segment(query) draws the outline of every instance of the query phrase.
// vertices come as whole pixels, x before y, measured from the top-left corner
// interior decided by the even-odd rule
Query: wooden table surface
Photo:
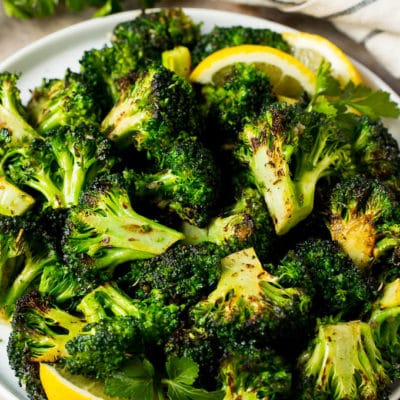
[[[248,5],[245,1],[240,2],[213,0],[188,0],[184,1],[170,0],[162,0],[156,4],[162,6],[175,6],[217,9],[237,12],[244,14],[257,16],[281,23],[297,29],[321,34],[329,38],[347,53],[374,72],[396,92],[400,95],[400,80],[393,78],[362,45],[356,43],[333,27],[330,23],[300,14],[284,13],[272,8]],[[20,49],[38,39],[52,32],[91,17],[93,10],[87,10],[79,14],[74,14],[61,9],[55,16],[43,19],[23,20],[6,17],[3,10],[0,6],[0,62]]]

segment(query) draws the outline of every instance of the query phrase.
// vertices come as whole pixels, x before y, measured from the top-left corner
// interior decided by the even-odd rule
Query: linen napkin
[[[244,3],[248,5],[262,5],[276,8],[285,12],[291,12],[302,13],[332,22],[336,28],[357,42],[363,44],[376,59],[396,78],[400,78],[400,0],[394,0],[250,0],[246,1],[238,0],[229,0],[238,3]]]

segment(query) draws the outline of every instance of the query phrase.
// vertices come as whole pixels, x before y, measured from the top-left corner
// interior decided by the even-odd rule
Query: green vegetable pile
[[[187,72],[211,52],[236,43],[258,43],[291,52],[281,35],[264,28],[217,27],[206,34],[182,9],[162,9],[116,25],[110,43],[83,52],[79,71],[66,70],[63,77],[46,79],[32,91],[27,105],[21,102],[17,73],[0,72],[0,313],[12,328],[8,346],[9,363],[30,399],[47,399],[39,378],[39,363],[49,363],[70,374],[82,375],[103,383],[105,394],[119,399],[142,400],[231,399],[362,400],[387,399],[400,371],[400,152],[398,143],[384,123],[385,118],[398,118],[400,111],[387,92],[349,83],[344,88],[332,77],[330,64],[322,62],[318,71],[314,96],[304,94],[294,101],[283,100],[274,93],[267,73],[254,64],[233,63],[214,84],[196,85],[189,81]]]

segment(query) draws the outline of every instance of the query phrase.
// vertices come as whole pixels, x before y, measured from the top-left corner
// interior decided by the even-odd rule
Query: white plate
[[[59,31],[39,40],[16,53],[0,64],[0,71],[13,71],[21,73],[21,78],[18,84],[22,99],[25,103],[29,98],[31,89],[39,85],[43,78],[59,78],[63,76],[67,67],[77,71],[79,67],[79,61],[84,50],[101,47],[108,42],[110,34],[117,23],[134,18],[141,11],[129,11],[105,17],[82,22]],[[206,32],[216,25],[223,26],[241,25],[259,28],[269,28],[279,32],[293,29],[283,25],[263,19],[224,11],[201,9],[184,8],[184,11],[196,21],[203,22],[202,29]],[[6,350],[8,334],[10,330],[8,326],[0,323],[0,400],[26,400],[27,398],[14,376],[8,365]],[[366,84],[376,88],[380,88],[390,93],[393,100],[400,104],[400,97],[378,77],[364,66],[354,61]],[[391,120],[385,121],[393,135],[400,141],[400,119],[395,121]],[[391,396],[391,400],[400,399],[400,388]]]

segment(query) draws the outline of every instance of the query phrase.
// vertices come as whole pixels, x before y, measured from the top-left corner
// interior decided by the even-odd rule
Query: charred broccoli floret
[[[0,221],[0,316],[7,321],[13,314],[17,300],[28,291],[37,286],[44,268],[49,265],[59,265],[59,259],[51,240],[44,228],[33,215],[19,217],[2,217]]]
[[[199,25],[194,23],[181,9],[164,9],[157,12],[142,14],[132,20],[119,23],[114,29],[111,43],[99,49],[92,49],[84,52],[80,60],[81,72],[85,80],[92,88],[104,114],[113,106],[120,96],[121,84],[120,80],[130,74],[145,70],[153,63],[161,64],[162,53],[177,46],[192,47],[199,35]]]
[[[138,260],[130,263],[129,269],[123,267],[121,272],[115,271],[119,275],[118,282],[123,288],[135,298],[147,298],[153,289],[160,290],[170,302],[182,304],[186,307],[195,304],[204,296],[214,289],[220,277],[221,271],[220,261],[223,256],[219,248],[211,243],[207,243],[196,245],[187,245],[178,243],[160,255],[144,260]]]
[[[353,146],[355,155],[356,168],[361,173],[372,179],[376,179],[392,187],[397,191],[399,188],[399,183],[398,172],[400,168],[400,152],[398,143],[381,120],[372,119],[366,116],[362,116],[356,128],[357,136]]]
[[[208,223],[216,206],[219,196],[220,173],[212,154],[199,140],[189,139],[179,141],[175,144],[166,148],[164,152],[159,155],[151,170],[139,173],[134,183],[138,199],[155,204],[160,210],[167,210],[182,220],[199,226],[203,226]]]
[[[255,65],[251,64],[238,63],[220,73],[213,83],[201,87],[201,91],[205,116],[212,136],[209,140],[213,143],[219,143],[225,145],[231,142],[236,142],[238,133],[242,130],[245,123],[259,114],[263,107],[277,99],[272,92],[272,87],[268,75]]]
[[[278,235],[283,235],[307,217],[313,211],[316,186],[320,179],[332,175],[338,175],[352,162],[351,155],[351,139],[348,134],[340,130],[334,120],[317,113],[304,111],[300,106],[288,106],[275,103],[262,112],[257,120],[246,124],[239,136],[241,144],[235,153],[238,159],[247,164],[254,176],[259,189],[263,194]]]
[[[199,127],[197,106],[193,88],[189,82],[161,65],[154,65],[143,72],[125,77],[121,83],[121,90],[118,100],[102,121],[101,130],[106,136],[122,148],[132,145],[138,150],[147,152],[149,156],[162,153],[175,139],[184,134],[194,135],[198,134]]]
[[[308,323],[308,317],[311,303],[308,294],[302,289],[298,287],[285,287],[280,284],[279,277],[271,275],[261,264],[253,248],[249,248],[232,254],[221,260],[222,274],[217,286],[206,299],[202,300],[191,309],[190,316],[195,326],[204,327],[213,335],[224,341],[241,340],[250,336],[263,342],[274,341],[278,338],[288,337],[301,326]]]
[[[385,369],[382,356],[375,342],[370,325],[359,320],[347,321],[349,322],[319,321],[315,337],[300,357],[298,364],[299,378],[296,390],[296,398],[304,400],[341,399],[365,400],[370,399],[388,399],[388,386],[391,381]]]
[[[137,259],[150,258],[164,252],[173,244],[183,238],[182,234],[175,230],[137,213],[134,209],[131,195],[134,184],[133,180],[134,176],[127,171],[97,178],[89,188],[83,193],[78,206],[71,208],[67,218],[63,241],[63,249],[67,262],[75,265],[82,277],[84,269],[88,274],[94,273],[98,270],[111,271],[119,264]]]
[[[370,267],[382,256],[399,246],[400,232],[399,218],[400,214],[400,208],[394,191],[377,179],[369,179],[361,175],[357,175],[341,181],[333,188],[330,197],[328,216],[328,225],[332,238],[338,242],[343,249],[352,259],[356,265],[363,269]]]
[[[251,44],[266,45],[289,53],[290,49],[288,44],[283,38],[281,34],[272,30],[263,28],[256,28],[240,26],[222,27],[216,26],[209,32],[203,34],[197,42],[192,52],[193,54],[193,64],[195,65],[210,54],[222,48],[245,44]]]
[[[248,187],[241,190],[234,204],[223,209],[219,215],[213,218],[205,228],[201,228],[187,223],[183,224],[182,229],[187,243],[196,244],[208,242],[218,245],[226,255],[233,252],[250,247],[254,248],[258,256],[261,260],[268,259],[276,241],[276,236],[273,224],[262,196],[255,188]]]
[[[278,353],[267,345],[260,348],[251,341],[236,344],[227,350],[222,359],[219,368],[218,379],[225,393],[224,400],[243,399],[289,399],[292,388],[292,372],[290,364]]]
[[[92,93],[80,74],[67,70],[63,79],[44,79],[41,85],[34,88],[27,106],[27,111],[29,120],[32,126],[36,128],[42,135],[46,135],[52,129],[61,126],[75,127],[83,123],[93,125],[100,124],[100,119],[99,108]]]
[[[61,126],[50,130],[46,139],[33,140],[29,146],[11,149],[7,152],[2,161],[4,170],[8,177],[23,188],[29,187],[42,195],[47,206],[54,208],[66,208],[77,204],[80,195],[83,190],[93,179],[96,175],[109,170],[113,163],[114,158],[111,153],[111,143],[93,126],[82,124],[76,127]]]
[[[198,40],[200,36],[200,24],[196,23],[180,8],[171,8],[142,14],[135,18],[128,21],[117,24],[113,30],[112,42],[128,42],[132,47],[132,51],[135,51],[143,57],[156,59],[157,55],[159,57],[162,51],[174,48],[175,46],[180,45],[192,48]]]
[[[303,286],[312,299],[314,314],[319,315],[335,315],[339,314],[347,317],[357,315],[368,310],[369,305],[379,284],[369,275],[363,273],[341,249],[336,242],[328,239],[309,239],[300,243],[293,249],[288,251],[286,255],[274,265],[267,265],[266,268],[270,269],[272,273],[281,277],[282,284],[289,286]]]

